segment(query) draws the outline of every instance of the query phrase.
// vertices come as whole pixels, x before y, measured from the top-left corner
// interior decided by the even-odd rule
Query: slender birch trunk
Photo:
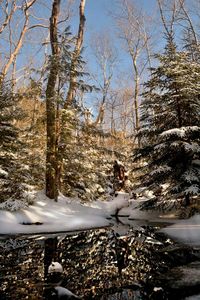
[[[80,17],[78,33],[75,46],[74,53],[73,58],[72,56],[70,75],[68,92],[67,93],[66,100],[64,106],[64,110],[66,110],[71,105],[76,93],[76,81],[77,79],[76,72],[78,60],[82,47],[84,35],[85,20],[84,12],[86,1],[87,0],[80,0],[79,13],[79,19]],[[66,125],[65,116],[65,112],[63,111],[61,115],[61,121],[60,134],[58,142],[57,161],[57,184],[59,189],[61,190],[62,177],[63,167],[63,158],[66,147],[65,142],[65,131]]]
[[[86,0],[81,0],[80,2],[79,11],[79,15],[80,19],[79,26],[78,34],[74,51],[74,54],[72,58],[71,66],[69,87],[64,107],[65,108],[71,104],[75,96],[76,90],[76,71],[78,59],[81,51],[83,42],[84,34],[85,21],[86,21],[84,14],[85,4],[86,4]]]

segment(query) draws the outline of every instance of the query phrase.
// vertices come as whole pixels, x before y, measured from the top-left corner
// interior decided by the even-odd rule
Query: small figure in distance
[[[124,165],[120,162],[116,160],[114,162],[113,168],[114,174],[114,178],[120,180],[124,180],[125,178],[125,170]]]
[[[113,169],[113,173],[114,177],[113,184],[114,191],[119,191],[124,188],[125,180],[127,179],[125,175],[125,170],[124,165],[120,162],[116,160],[114,162]]]

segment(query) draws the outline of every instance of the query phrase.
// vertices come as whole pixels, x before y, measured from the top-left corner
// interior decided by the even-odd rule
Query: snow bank
[[[71,231],[84,230],[90,228],[95,228],[102,227],[110,225],[109,224],[103,211],[99,209],[85,206],[80,204],[78,200],[66,198],[67,197],[61,196],[59,197],[58,202],[48,199],[42,192],[38,192],[36,196],[36,200],[33,205],[18,211],[12,212],[4,210],[0,210],[0,234],[3,235],[35,234],[48,233],[54,233]]]
[[[60,286],[56,286],[58,287],[55,287],[55,289],[57,292],[58,299],[82,299],[80,298],[67,289]]]
[[[35,197],[34,204],[16,211],[0,210],[0,235],[41,234],[68,232],[108,226],[111,225],[107,219],[109,216],[114,215],[119,212],[128,215],[130,214],[129,199],[129,193],[118,192],[117,195],[108,201],[97,201],[90,203],[81,204],[79,200],[65,197],[61,194],[56,202],[47,198],[43,192],[38,192]]]
[[[117,195],[109,201],[96,201],[90,204],[91,207],[101,210],[105,213],[103,214],[107,214],[107,216],[114,215],[120,211],[121,214],[121,210],[125,207],[128,207],[129,205],[129,199],[130,197],[128,193],[122,192],[117,192]]]

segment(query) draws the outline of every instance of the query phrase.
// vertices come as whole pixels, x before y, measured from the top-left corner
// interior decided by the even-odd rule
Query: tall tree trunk
[[[60,4],[61,0],[53,0],[52,13],[50,20],[50,39],[52,52],[52,56],[49,75],[47,84],[46,93],[46,103],[47,125],[47,140],[46,163],[46,194],[49,198],[57,200],[58,190],[56,180],[57,161],[56,158],[56,143],[57,139],[56,122],[56,109],[57,105],[56,94],[56,86],[58,74],[58,57],[59,53],[58,38],[57,29],[59,12],[60,8]]]
[[[139,109],[139,86],[140,80],[137,63],[138,51],[135,52],[135,53],[130,50],[130,54],[132,59],[133,66],[135,78],[134,77],[135,82],[134,93],[134,102],[133,106],[135,121],[135,128],[136,134],[137,134],[140,128],[140,124]],[[139,138],[137,138],[137,142],[139,147],[140,147],[140,142]]]
[[[80,54],[83,42],[84,32],[85,23],[86,19],[85,20],[84,12],[86,0],[80,0],[79,13],[79,19],[80,17],[78,33],[73,57],[72,56],[70,75],[69,84],[69,88],[67,93],[66,100],[64,105],[64,109],[66,109],[71,105],[73,100],[75,96],[76,88],[76,72],[78,59]],[[57,183],[60,190],[61,188],[63,164],[63,157],[65,150],[65,127],[66,129],[65,113],[63,112],[61,116],[61,122],[60,135],[58,143],[57,162]]]
[[[138,100],[139,92],[139,80],[140,80],[137,67],[136,57],[134,58],[133,59],[133,65],[135,73],[135,81],[134,98],[134,102],[135,118],[136,131],[137,133],[140,127],[139,109],[139,98]]]
[[[188,207],[190,204],[190,195],[188,194],[184,196],[184,201],[183,205],[186,207]]]
[[[80,18],[78,34],[74,51],[74,54],[72,58],[71,65],[70,78],[69,87],[65,103],[64,108],[68,108],[66,107],[71,104],[75,96],[76,88],[76,73],[77,63],[82,47],[84,34],[85,20],[84,12],[86,0],[81,0],[80,3],[79,10],[79,14]]]

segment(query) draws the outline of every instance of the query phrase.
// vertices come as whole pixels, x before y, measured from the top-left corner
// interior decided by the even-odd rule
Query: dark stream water
[[[83,299],[119,300],[133,299],[137,300],[150,299],[186,299],[192,295],[200,294],[200,282],[196,282],[189,292],[180,285],[180,289],[171,286],[170,280],[174,281],[174,277],[180,279],[184,272],[181,266],[186,266],[195,279],[195,273],[199,268],[199,250],[175,244],[162,234],[156,233],[159,223],[150,226],[141,221],[133,221],[121,217],[115,224],[112,228],[99,229],[59,236],[41,237],[28,237],[6,238],[0,240],[0,300],[22,300],[26,299],[33,300],[48,299],[46,292],[48,284],[47,268],[51,260],[60,262],[64,269],[61,286],[68,289]],[[197,263],[195,267],[188,264]],[[200,278],[200,271],[196,276]],[[169,276],[174,272],[173,276]]]

